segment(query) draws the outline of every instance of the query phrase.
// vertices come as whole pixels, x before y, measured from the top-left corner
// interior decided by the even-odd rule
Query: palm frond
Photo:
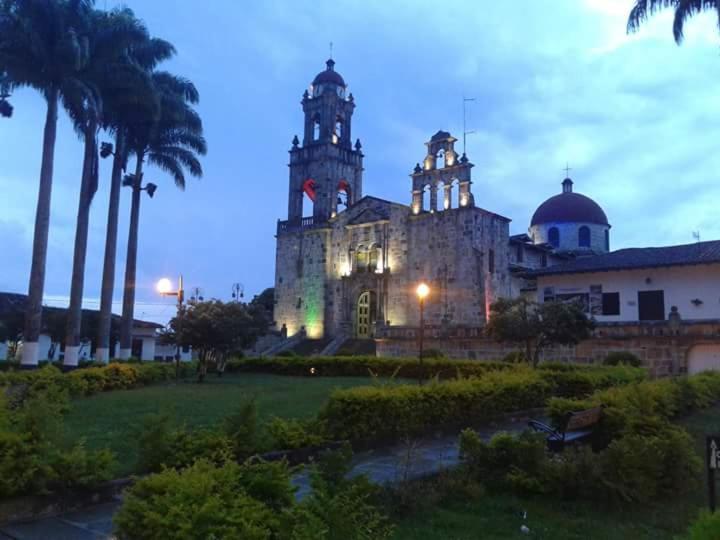
[[[627,33],[633,33],[639,30],[640,26],[647,21],[649,17],[661,10],[669,7],[673,7],[681,0],[636,0],[628,18],[627,29]]]
[[[182,166],[178,162],[178,161],[168,156],[151,152],[148,155],[148,163],[151,163],[172,176],[177,187],[184,191],[186,185],[184,173]]]
[[[195,153],[185,148],[178,146],[162,146],[158,147],[152,147],[150,156],[159,155],[165,156],[178,162],[194,176],[200,178],[203,174],[203,169]]]
[[[676,43],[681,44],[684,38],[683,32],[685,23],[693,16],[703,11],[708,10],[715,9],[720,17],[720,2],[717,0],[677,0],[676,4],[673,26],[673,33]]]

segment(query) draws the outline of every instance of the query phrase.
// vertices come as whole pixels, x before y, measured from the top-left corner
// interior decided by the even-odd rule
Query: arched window
[[[355,271],[359,273],[363,273],[367,271],[368,267],[368,250],[363,246],[359,246],[356,252],[355,267]]]
[[[610,243],[609,230],[607,229],[605,229],[605,247],[606,251],[610,252]]]
[[[313,179],[309,178],[304,181],[302,186],[303,194],[303,217],[311,217],[314,213],[314,206],[316,198],[316,184]]]
[[[343,138],[343,120],[339,115],[336,119],[334,131],[333,136],[333,143],[338,144]]]
[[[445,168],[445,151],[442,149],[437,153],[436,158],[436,168],[441,169],[441,168]]]
[[[552,246],[556,247],[556,248],[560,246],[560,233],[558,227],[551,227],[548,232],[548,241]]]
[[[579,229],[578,234],[579,239],[578,244],[579,242],[579,247],[585,247],[589,248],[591,245],[591,235],[589,227],[585,226],[581,226]]]
[[[368,257],[368,270],[371,274],[377,271],[379,260],[379,253],[380,249],[378,245],[373,245],[370,249]]]
[[[319,115],[315,115],[313,118],[313,141],[318,141],[320,138],[320,119]]]

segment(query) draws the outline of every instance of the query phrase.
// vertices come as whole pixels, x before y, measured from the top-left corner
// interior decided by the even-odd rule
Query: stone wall
[[[676,328],[665,322],[634,324],[598,324],[592,338],[572,347],[561,347],[546,351],[541,359],[586,364],[601,364],[609,352],[628,351],[638,356],[654,377],[688,373],[688,360],[694,348],[710,345],[720,348],[720,320],[699,322],[685,322]],[[486,360],[500,360],[508,353],[516,351],[516,347],[500,344],[483,336],[482,328],[474,327],[430,327],[425,328],[425,350],[433,349],[440,350],[450,358]],[[401,357],[418,356],[418,328],[408,327],[389,327],[383,329],[376,340],[378,356]]]

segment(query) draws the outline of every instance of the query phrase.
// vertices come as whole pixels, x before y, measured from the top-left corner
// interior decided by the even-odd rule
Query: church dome
[[[326,63],[327,67],[325,71],[319,73],[314,79],[312,84],[315,86],[322,84],[334,84],[342,87],[346,87],[343,77],[337,72],[334,69],[335,62],[330,58]]]
[[[609,226],[608,220],[604,211],[595,201],[588,197],[572,191],[573,181],[567,177],[563,182],[563,192],[550,198],[540,205],[534,214],[531,221],[531,227],[542,224],[557,223],[586,223]]]

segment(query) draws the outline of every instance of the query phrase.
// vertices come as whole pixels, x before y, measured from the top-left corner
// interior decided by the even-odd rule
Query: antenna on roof
[[[475,98],[466,98],[463,94],[463,155],[467,154],[466,153],[466,145],[467,135],[475,133],[475,131],[468,131],[466,123],[467,112],[466,107],[467,102],[475,101]]]
[[[699,243],[701,240],[701,236],[700,231],[693,231],[692,234],[694,240]]]

